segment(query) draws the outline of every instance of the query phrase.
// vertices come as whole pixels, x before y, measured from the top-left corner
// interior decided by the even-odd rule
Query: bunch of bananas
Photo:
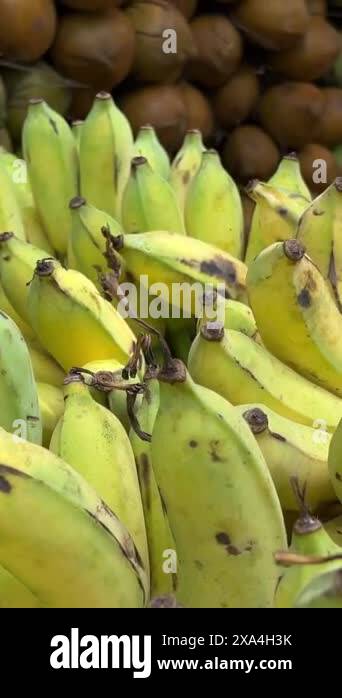
[[[189,131],[178,154],[171,163],[152,127],[145,126],[134,141],[128,121],[107,93],[99,93],[85,122],[73,132],[66,121],[42,100],[31,100],[23,131],[22,160],[2,150],[0,157],[0,607],[156,607],[156,599],[171,597],[182,607],[341,607],[342,402],[342,182],[337,180],[312,202],[295,156],[284,157],[271,182],[252,182],[246,190],[256,204],[247,245],[240,192],[214,150],[205,150],[199,131]]]

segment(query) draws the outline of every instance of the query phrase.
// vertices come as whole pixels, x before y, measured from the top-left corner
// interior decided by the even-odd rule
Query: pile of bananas
[[[338,179],[313,201],[294,155],[284,157],[270,182],[252,181],[246,189],[255,206],[247,241],[240,192],[215,151],[204,148],[200,131],[189,131],[172,163],[151,127],[143,127],[134,141],[127,119],[108,93],[99,93],[86,120],[72,131],[65,119],[39,98],[31,101],[23,130],[22,159],[2,150],[0,163],[0,607],[165,607],[168,603],[181,607],[342,607],[342,595],[342,287],[342,181]],[[147,313],[140,302],[148,295]]]

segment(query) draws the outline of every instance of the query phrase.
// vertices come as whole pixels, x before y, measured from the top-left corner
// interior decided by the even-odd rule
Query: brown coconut
[[[213,110],[219,124],[225,129],[229,129],[247,120],[257,102],[260,91],[259,81],[255,69],[247,65],[243,65],[230,77],[226,83],[213,94],[212,99]]]
[[[332,183],[338,175],[338,166],[335,158],[332,152],[325,147],[319,144],[307,144],[303,149],[298,152],[298,157],[303,177],[312,193],[318,194],[324,191],[328,185]],[[320,181],[321,178],[325,181]]]
[[[193,85],[189,83],[184,82],[179,85],[186,106],[187,118],[187,130],[191,130],[196,129],[201,131],[204,142],[209,142],[213,135],[214,131],[214,118],[211,105],[206,95]]]
[[[186,77],[205,87],[212,88],[219,87],[236,71],[241,61],[243,52],[243,42],[239,32],[228,18],[219,14],[208,15],[204,14],[194,18],[190,24],[195,40],[198,55],[190,62]]]
[[[49,49],[55,36],[57,19],[55,7],[53,0],[0,0],[0,55],[4,58],[25,62],[35,62]]]
[[[244,125],[236,128],[229,134],[222,153],[222,160],[226,168],[235,179],[240,182],[246,183],[250,180],[255,178],[266,181],[270,178],[276,169],[280,159],[280,154],[277,147],[268,134],[258,127],[253,125]]]
[[[309,27],[310,15],[305,0],[242,0],[233,8],[232,17],[237,26],[243,30],[253,42],[267,49],[276,51],[291,48],[305,33]]]
[[[329,147],[337,146],[342,144],[342,89],[333,87],[322,88],[322,92],[324,101],[324,108],[320,123],[319,138],[319,142]]]

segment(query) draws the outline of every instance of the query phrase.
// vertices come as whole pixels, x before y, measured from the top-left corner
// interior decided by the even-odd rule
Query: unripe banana
[[[337,496],[341,503],[342,501],[342,418],[338,424],[331,439],[329,451],[328,464],[331,481]]]
[[[123,193],[122,204],[122,222],[126,233],[142,233],[157,230],[164,230],[174,233],[185,234],[183,216],[179,208],[174,191],[171,186],[158,172],[154,171],[145,157],[140,156],[132,158],[130,175]]]
[[[330,288],[318,269],[306,254],[302,245],[296,240],[276,243],[263,251],[249,267],[247,277],[248,297],[264,344],[273,354],[309,379],[342,397],[342,316],[331,294]]]
[[[34,339],[34,333],[32,329],[28,324],[23,321],[14,309],[7,297],[0,282],[0,310],[11,318],[15,323],[23,335],[26,341],[30,341]]]
[[[141,156],[146,158],[154,172],[162,176],[165,180],[169,180],[170,170],[170,162],[168,154],[160,142],[153,126],[149,125],[144,125],[139,130],[133,146],[133,157]]]
[[[35,380],[28,348],[19,330],[13,321],[5,313],[0,312],[0,393],[1,397],[0,406],[0,426],[12,434],[13,442],[18,441],[17,436],[37,444],[42,444],[42,426]]]
[[[285,192],[295,198],[298,195],[310,202],[312,197],[309,189],[302,175],[299,160],[295,153],[290,153],[282,158],[275,172],[267,183],[272,186]]]
[[[37,263],[34,276],[29,288],[28,303],[28,311],[31,323],[42,345],[67,372],[73,366],[81,366],[96,359],[115,358],[125,364],[133,349],[135,337],[125,321],[112,305],[102,298],[93,283],[82,274],[74,270],[66,270],[55,260],[43,260]]]
[[[152,464],[176,544],[178,560],[176,597],[184,607],[233,608],[272,607],[278,575],[272,554],[281,546],[286,546],[286,535],[280,506],[272,480],[262,455],[245,422],[227,402],[218,395],[193,383],[182,362],[171,360],[160,375],[160,405],[152,435]]]
[[[259,254],[259,253],[270,245],[280,240],[286,240],[295,236],[299,222],[304,211],[309,206],[310,202],[299,194],[294,196],[273,186],[255,180],[250,183],[246,189],[247,194],[255,201],[256,205],[253,215],[245,259],[245,262],[248,266]]]
[[[1,520],[0,563],[35,593],[43,605],[75,607],[134,607],[144,605],[148,595],[148,582],[146,573],[139,559],[134,543],[127,530],[112,511],[101,500],[95,491],[77,472],[50,451],[24,441],[15,443],[12,436],[0,429],[0,463],[6,463],[0,467],[0,516]]]
[[[81,195],[91,204],[116,219],[121,221],[121,203],[123,191],[128,179],[133,148],[133,137],[130,125],[125,115],[120,111],[109,93],[101,92],[96,96],[92,107],[83,124],[80,143],[80,171]]]
[[[43,250],[50,255],[54,254],[53,249],[46,236],[36,207],[34,201],[30,184],[28,180],[27,167],[26,162],[12,153],[0,152],[0,163],[4,165],[12,181],[17,201],[20,208],[25,234],[25,239],[31,244]],[[7,229],[12,230],[12,227]]]
[[[107,409],[93,400],[80,375],[76,374],[66,378],[64,391],[65,407],[64,414],[59,420],[51,439],[50,450],[68,463],[84,477],[129,531],[135,543],[146,570],[149,564],[146,534],[143,510],[133,452],[128,436],[118,419]]]
[[[243,333],[232,330],[224,331],[222,327],[209,323],[203,326],[194,341],[189,356],[189,371],[195,381],[217,392],[235,405],[250,403],[263,404],[280,415],[299,423],[313,427],[323,422],[329,432],[334,430],[342,416],[342,402],[338,397],[314,384],[292,370],[267,351],[267,349]]]
[[[187,195],[190,185],[200,166],[205,147],[202,140],[202,136],[200,131],[195,129],[187,131],[182,146],[174,158],[172,162],[170,178],[170,183],[174,190],[181,212],[184,212]]]
[[[325,530],[336,544],[342,547],[342,514],[324,523]]]
[[[172,567],[172,554],[175,558],[175,544],[157,484],[153,468],[152,454],[150,442],[141,438],[132,428],[129,435],[134,453],[144,511],[148,543],[150,567],[151,598],[171,593],[175,590],[176,582],[176,576]],[[157,380],[150,380],[147,385],[141,405],[136,411],[136,417],[141,431],[146,434],[151,435],[153,430],[159,407],[159,384]],[[166,561],[169,556],[170,564]]]
[[[40,383],[47,383],[58,388],[62,386],[65,374],[63,370],[52,357],[47,353],[45,351],[37,341],[33,340],[26,340],[32,364],[35,380]]]
[[[34,99],[30,101],[26,119],[23,128],[23,150],[35,203],[44,227],[47,236],[54,250],[61,255],[66,254],[71,225],[71,215],[68,205],[70,200],[78,194],[78,161],[76,145],[70,128],[65,119],[41,99]]]
[[[318,268],[325,279],[328,279],[331,271],[331,260],[333,251],[334,231],[336,225],[338,225],[338,211],[342,206],[342,177],[331,184],[318,196],[314,200],[304,212],[299,222],[296,238],[304,247],[307,254]],[[341,186],[338,185],[339,180]]]
[[[242,204],[239,191],[234,181],[222,166],[218,153],[214,150],[208,150],[203,153],[200,166],[189,187],[185,203],[185,223],[187,235],[211,244],[241,260],[242,254],[244,225]]]
[[[17,200],[13,182],[11,180],[6,168],[2,162],[0,162],[0,231],[13,231],[20,239],[25,240],[25,229],[19,204]]]
[[[27,308],[27,300],[29,289],[29,285],[33,277],[36,265],[38,261],[46,258],[46,252],[43,250],[34,246],[27,242],[19,239],[11,233],[2,233],[0,236],[0,280],[6,295],[15,310],[26,324],[30,325],[30,320]]]
[[[81,272],[86,276],[100,289],[98,269],[105,271],[106,265],[104,255],[106,248],[106,244],[105,239],[101,231],[102,227],[107,227],[114,236],[122,232],[122,226],[107,213],[87,204],[86,200],[80,197],[75,197],[69,204],[72,216],[72,224],[70,234],[70,243],[68,249],[68,266]]]
[[[64,411],[64,401],[62,388],[38,381],[37,386],[39,405],[43,431],[43,436],[42,443],[44,447],[48,448],[50,444],[51,438],[55,428]]]
[[[305,507],[301,513],[294,526],[289,552],[305,555],[323,556],[332,555],[342,551],[331,539],[324,529],[319,520],[311,516]],[[316,564],[294,565],[286,568],[281,578],[276,591],[275,600],[277,608],[290,608],[294,606],[298,597],[305,588],[308,583],[324,571],[336,570],[342,566],[340,561],[326,562],[320,566]]]
[[[328,432],[300,424],[282,417],[263,405],[242,405],[235,408],[245,419],[256,439],[270,470],[280,501],[283,510],[288,511],[298,510],[298,501],[294,494],[291,484],[291,478],[296,477],[301,488],[305,486],[306,502],[312,512],[335,501],[335,494],[329,476],[327,467],[329,447],[331,436]]]

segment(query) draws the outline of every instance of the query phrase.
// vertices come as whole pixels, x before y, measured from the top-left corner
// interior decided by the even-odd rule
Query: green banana
[[[237,412],[244,417],[256,439],[271,473],[280,501],[283,510],[288,511],[298,510],[298,501],[291,486],[291,478],[296,477],[301,487],[305,486],[306,500],[308,506],[314,511],[336,500],[335,494],[330,480],[327,466],[329,447],[331,436],[328,432],[311,427],[296,423],[277,414],[263,405],[242,405],[235,408]]]
[[[278,167],[267,183],[270,185],[287,193],[294,198],[298,195],[306,200],[310,202],[312,197],[309,189],[302,175],[301,170],[300,163],[296,153],[289,153],[280,160]]]
[[[37,597],[15,577],[4,568],[5,567],[0,566],[0,609],[9,608],[39,608],[41,605]]]
[[[17,327],[10,317],[0,311],[0,392],[1,396],[0,407],[0,425],[9,432],[11,432],[13,441],[18,441],[18,436],[36,444],[42,444],[42,426],[36,386],[29,352],[25,341]]]
[[[175,544],[153,470],[153,465],[151,449],[151,443],[141,438],[132,427],[129,435],[135,458],[144,512],[148,543],[150,567],[151,587],[151,598],[171,593],[175,590],[176,576],[172,566],[172,556],[175,552]],[[157,380],[150,380],[147,385],[141,405],[136,411],[136,417],[141,431],[148,435],[152,434],[159,407],[159,384]]]
[[[153,430],[151,447],[153,467],[175,541],[178,559],[176,598],[185,607],[235,608],[248,607],[271,607],[278,575],[273,559],[273,552],[286,544],[286,535],[279,501],[265,461],[246,423],[222,397],[194,383],[180,360],[171,360],[160,374],[160,405]]]
[[[68,205],[70,200],[78,194],[78,162],[76,146],[71,130],[65,119],[41,99],[31,99],[29,105],[27,116],[23,127],[22,144],[30,182],[36,206],[45,231],[50,243],[59,255],[64,255],[67,251],[68,238],[70,233],[71,223],[71,215]]]
[[[324,523],[324,527],[326,531],[335,543],[341,547],[342,547],[342,515],[335,517]]]
[[[214,245],[241,260],[244,240],[244,224],[242,204],[240,194],[236,184],[222,165],[218,153],[214,150],[208,150],[203,153],[200,166],[189,186],[185,203],[185,223],[187,235]]]
[[[81,195],[91,204],[121,222],[121,203],[123,191],[129,176],[130,165],[133,149],[133,137],[131,127],[124,113],[119,110],[110,94],[105,92],[101,92],[96,95],[93,105],[83,124],[82,128],[79,151],[80,163],[80,181]]]
[[[144,125],[139,130],[134,143],[132,157],[142,156],[142,157],[146,158],[154,172],[162,176],[165,180],[169,180],[170,170],[170,162],[168,154],[160,142],[153,126],[149,125]]]
[[[66,377],[64,391],[65,409],[55,428],[51,439],[50,450],[59,456],[81,474],[95,489],[106,504],[118,517],[130,533],[140,554],[144,567],[148,571],[148,552],[143,510],[133,452],[128,436],[118,419],[107,409],[93,400],[79,373]]]
[[[330,443],[328,460],[328,464],[331,481],[338,499],[342,502],[342,418],[338,424],[334,432]]]
[[[19,204],[17,200],[14,184],[3,162],[0,162],[0,189],[1,193],[0,200],[0,231],[13,231],[20,239],[25,240],[25,229]]]
[[[185,234],[183,216],[179,208],[174,191],[169,183],[156,171],[152,167],[145,157],[140,156],[132,158],[130,175],[123,193],[122,204],[122,222],[126,233],[142,233],[157,230],[163,230],[181,234]]]
[[[86,200],[80,197],[75,197],[69,204],[72,216],[72,223],[68,251],[68,266],[81,272],[86,276],[100,289],[98,270],[100,269],[105,270],[106,266],[104,255],[106,248],[106,243],[103,235],[100,230],[104,227],[108,227],[111,233],[116,235],[122,232],[122,227],[119,223],[106,213],[97,209],[93,206],[87,204]]]
[[[164,304],[173,306],[187,313],[184,317],[201,315],[203,302],[202,291],[217,288],[233,298],[240,298],[244,295],[247,269],[244,263],[227,253],[199,240],[163,231],[155,231],[141,234],[119,236],[112,242],[125,261],[127,269],[137,282],[141,284],[144,278],[152,294],[158,295]],[[191,290],[200,291],[194,295]],[[180,285],[188,283],[188,288]],[[199,281],[199,288],[194,284]]]
[[[342,608],[342,569],[335,570],[323,573],[314,578],[303,590],[296,600],[295,608]],[[340,565],[342,566],[342,559]]]
[[[34,340],[34,333],[32,329],[28,324],[24,322],[16,312],[5,294],[3,287],[0,282],[0,311],[10,316],[17,326],[23,335],[26,341]]]
[[[53,249],[46,236],[35,205],[31,188],[28,179],[26,162],[12,153],[0,152],[0,164],[3,164],[12,180],[16,198],[20,208],[25,234],[25,239],[31,244],[44,250],[46,254],[53,255]],[[12,230],[11,226],[8,230]]]
[[[0,430],[0,512],[1,526],[0,549],[0,564],[36,595],[42,605],[57,607],[106,607],[143,607],[147,599],[146,574],[138,558],[133,542],[125,528],[117,518],[101,501],[96,493],[78,473],[46,449],[24,442],[14,443],[12,436]]]
[[[313,427],[317,424],[324,423],[328,431],[334,431],[342,415],[342,402],[338,397],[314,384],[295,372],[267,351],[267,349],[243,333],[232,330],[226,330],[214,323],[206,323],[194,340],[189,357],[189,371],[195,381],[217,392],[235,405],[254,403],[263,404],[278,414],[299,423]]]
[[[50,444],[51,438],[55,428],[64,411],[64,403],[63,392],[61,388],[42,382],[37,382],[37,388],[39,405],[43,431],[42,443],[44,447],[48,448]]]
[[[312,555],[320,557],[334,554],[342,551],[331,539],[327,533],[319,520],[311,516],[307,509],[303,506],[301,513],[294,525],[289,552],[304,555]],[[298,565],[293,565],[286,569],[281,578],[276,591],[275,598],[275,604],[277,608],[290,608],[294,606],[298,597],[305,588],[307,584],[323,571],[329,571],[337,569],[341,567],[342,561],[336,561],[328,562],[323,565],[312,564]]]
[[[255,317],[261,337],[265,345],[273,354],[306,377],[324,388],[342,396],[342,317],[323,276],[305,252],[303,246],[296,240],[276,243],[263,251],[249,267],[247,277],[248,298]]]
[[[245,259],[245,263],[249,265],[263,250],[273,243],[290,238],[295,236],[301,216],[311,202],[299,194],[292,194],[265,183],[253,180],[246,189],[247,193],[256,204],[251,225]]]
[[[36,247],[25,241],[21,240],[9,232],[0,234],[0,280],[5,293],[12,306],[25,323],[30,325],[30,320],[27,308],[27,300],[29,289],[29,285],[31,281],[38,261],[46,258],[46,251]]]
[[[57,363],[43,348],[38,342],[33,339],[26,341],[32,364],[33,371],[36,381],[40,383],[47,383],[58,388],[62,386],[65,374],[62,368]]]
[[[175,192],[179,207],[182,213],[184,212],[187,195],[190,185],[200,166],[202,160],[202,156],[205,149],[202,138],[202,134],[199,130],[193,129],[186,132],[182,146],[172,161],[170,177],[170,183]]]
[[[82,366],[91,361],[98,359],[115,358],[125,364],[133,349],[135,337],[123,318],[110,303],[101,297],[93,283],[82,274],[74,270],[65,270],[57,261],[45,259],[37,263],[33,279],[29,287],[28,302],[28,311],[32,326],[43,346],[67,372],[73,366]]]

